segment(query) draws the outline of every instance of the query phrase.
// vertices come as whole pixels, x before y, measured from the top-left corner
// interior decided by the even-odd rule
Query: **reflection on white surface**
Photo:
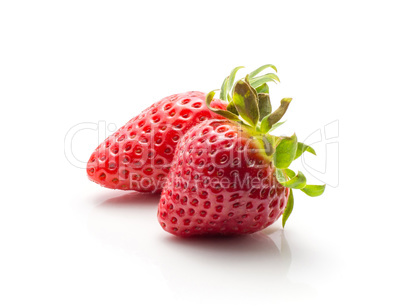
[[[157,267],[177,299],[183,301],[197,297],[197,303],[202,304],[206,298],[214,298],[217,302],[229,297],[233,300],[244,298],[245,293],[251,301],[260,302],[262,294],[268,301],[276,301],[291,291],[293,300],[297,301],[303,298],[307,298],[315,292],[308,285],[292,283],[288,278],[288,273],[292,260],[291,248],[286,239],[284,231],[274,226],[263,231],[252,235],[224,238],[179,238],[164,232],[156,220],[156,213],[159,196],[134,193],[128,193],[118,197],[108,199],[95,207],[89,217],[89,228],[91,233],[108,245],[113,245],[133,255],[133,262],[139,257]],[[200,297],[200,292],[209,295]]]

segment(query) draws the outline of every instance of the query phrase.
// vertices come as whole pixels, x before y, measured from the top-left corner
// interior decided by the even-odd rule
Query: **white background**
[[[402,209],[399,191],[401,169],[400,158],[400,132],[402,52],[400,4],[396,1],[81,1],[0,1],[0,122],[1,132],[0,285],[0,306],[7,307],[217,307],[271,306],[282,307],[327,307],[375,305],[400,308]],[[332,139],[317,143],[316,174],[310,167],[309,181],[323,180],[330,184],[322,198],[310,198],[296,193],[295,208],[283,232],[279,222],[264,231],[252,236],[222,240],[182,240],[164,232],[156,220],[158,197],[106,190],[87,180],[85,169],[80,168],[103,137],[112,131],[80,130],[66,148],[76,156],[68,160],[65,155],[65,137],[81,123],[93,128],[102,120],[108,128],[119,127],[149,105],[167,95],[192,90],[208,91],[217,88],[233,67],[243,64],[249,70],[268,63],[276,64],[282,83],[270,86],[274,104],[286,96],[295,98],[286,117],[288,121],[281,133],[297,133],[301,140],[332,122]],[[307,153],[305,168],[315,163]]]

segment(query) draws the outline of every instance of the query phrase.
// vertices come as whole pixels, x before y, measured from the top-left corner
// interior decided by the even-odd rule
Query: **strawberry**
[[[134,190],[142,192],[160,192],[167,174],[170,168],[176,146],[183,134],[193,126],[211,118],[222,118],[221,116],[209,110],[205,104],[205,94],[200,92],[188,92],[180,94],[172,95],[157,102],[132,119],[97,147],[91,156],[87,165],[87,172],[89,179],[107,188],[126,190]],[[216,108],[225,109],[227,104],[217,99],[212,102]]]
[[[293,189],[300,189],[309,196],[317,196],[323,193],[326,185],[307,185],[305,177],[302,172],[295,173],[289,167],[290,163],[306,151],[316,154],[312,148],[297,141],[296,135],[289,137],[277,137],[270,133],[280,125],[279,121],[286,111],[291,101],[289,98],[282,99],[280,107],[272,113],[268,86],[266,82],[280,79],[272,73],[256,77],[263,69],[274,66],[264,66],[238,81],[232,89],[230,85],[222,86],[221,97],[229,102],[226,110],[219,110],[210,106],[215,93],[211,91],[206,98],[206,105],[213,111],[228,119],[211,119],[191,128],[183,137],[176,148],[175,155],[167,181],[163,189],[158,209],[158,219],[163,229],[177,236],[210,235],[232,235],[253,233],[263,229],[272,224],[282,215],[283,227],[293,208]]]

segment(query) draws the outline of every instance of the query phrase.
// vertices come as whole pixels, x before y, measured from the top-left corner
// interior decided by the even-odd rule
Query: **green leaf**
[[[269,94],[269,88],[267,83],[265,83],[260,86],[256,88],[255,88],[257,92],[258,93],[265,93]]]
[[[239,67],[234,68],[231,72],[228,78],[227,90],[228,94],[231,93],[232,88],[235,80],[235,78],[237,71],[245,67],[241,66],[237,66]]]
[[[210,104],[213,99],[215,95],[215,93],[216,92],[212,91],[208,93],[206,97],[206,104],[209,109],[214,112],[228,119],[235,121],[239,121],[240,119],[234,114],[229,111],[225,110],[223,110],[211,107]]]
[[[259,77],[255,77],[255,78],[259,78],[268,77],[273,79],[277,82],[280,82],[280,80],[278,76],[274,73],[269,73],[264,75],[263,75]]]
[[[287,204],[282,217],[282,226],[284,227],[289,217],[293,210],[294,202],[293,191],[291,188],[290,191]]]
[[[322,195],[325,190],[326,185],[307,185],[300,191],[302,191],[308,195],[309,196],[314,197]]]
[[[249,74],[250,78],[252,78],[257,75],[264,70],[268,68],[270,68],[274,69],[275,72],[277,72],[277,68],[274,65],[270,64],[266,64],[268,65],[264,65],[260,67],[253,71]]]
[[[297,148],[297,138],[295,134],[290,137],[286,137],[282,139],[276,148],[273,158],[274,163],[275,167],[281,169],[288,168],[292,161],[293,161],[296,154]]]
[[[286,176],[283,170],[281,169],[276,168],[278,169],[275,170],[276,174],[275,174],[277,179],[279,183],[285,182],[286,180]]]
[[[226,101],[227,92],[227,88],[229,77],[229,76],[225,78],[221,87],[220,94],[220,98],[221,100]]]
[[[256,93],[255,95],[254,90],[247,81],[239,80],[236,84],[234,90],[233,98],[233,102],[241,118],[254,127],[256,126],[259,120],[259,114],[257,98]]]
[[[274,148],[273,147],[265,135],[262,138],[262,139],[264,146],[265,154],[266,152],[267,156],[271,156],[274,152]]]
[[[285,169],[283,170],[286,175],[290,178],[292,178],[296,176],[296,174],[293,170],[286,168],[288,169]]]
[[[300,142],[298,142],[297,150],[295,158],[296,160],[299,157],[306,151],[312,154],[316,155],[316,154],[315,150],[311,147]]]
[[[269,94],[263,93],[259,93],[258,96],[258,105],[260,117],[260,121],[261,120],[265,117],[271,113],[272,109],[270,98]]]
[[[281,100],[281,103],[279,107],[272,113],[270,115],[268,119],[269,125],[270,128],[281,119],[286,112],[289,105],[292,100],[291,98],[285,98]]]
[[[287,121],[283,121],[281,122],[275,123],[269,130],[269,132],[271,132],[285,123]]]
[[[324,192],[326,185],[306,185],[306,179],[304,175],[300,171],[296,176],[295,172],[290,169],[276,169],[276,176],[281,185],[291,188],[299,189],[308,195],[312,197],[319,196]],[[286,177],[290,178],[290,180],[286,180]]]
[[[262,134],[266,134],[269,130],[269,123],[268,121],[269,115],[265,116],[261,121],[260,126],[260,130]]]
[[[284,182],[280,182],[283,186],[296,189],[301,189],[305,187],[306,185],[306,178],[303,173],[299,171],[297,175],[292,177],[290,180]],[[295,173],[292,170],[293,174]],[[288,169],[288,170],[292,171],[289,169]],[[285,172],[287,175],[286,171]]]
[[[252,87],[256,88],[265,83],[270,82],[274,82],[278,81],[279,83],[279,79],[277,75],[273,73],[270,73],[259,77],[255,77],[250,79],[250,83]]]
[[[251,91],[253,92],[257,99],[257,106],[258,104],[258,94],[255,89],[256,88],[251,87],[248,73],[245,77],[245,80],[248,85],[250,85]]]
[[[279,144],[283,138],[284,137],[278,137],[273,135],[267,134],[265,135],[271,144],[273,145],[274,149],[276,149]]]
[[[238,115],[237,109],[236,108],[232,100],[229,104],[228,104],[226,109],[236,115]]]

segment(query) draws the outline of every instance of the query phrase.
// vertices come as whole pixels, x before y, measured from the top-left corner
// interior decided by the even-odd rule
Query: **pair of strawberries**
[[[188,92],[167,97],[157,102],[132,119],[97,147],[88,162],[87,173],[91,180],[107,188],[157,193],[162,192],[157,215],[161,226],[167,231],[179,236],[206,235],[227,235],[252,233],[266,228],[283,215],[283,226],[293,209],[293,189],[300,189],[311,197],[323,194],[326,185],[307,185],[305,176],[300,172],[296,173],[289,168],[291,163],[306,151],[315,154],[312,148],[297,141],[296,135],[289,137],[274,136],[270,133],[284,122],[279,122],[291,102],[290,98],[282,99],[279,108],[272,112],[268,82],[280,81],[275,73],[259,74],[269,67],[276,72],[276,66],[264,65],[236,82],[235,76],[240,67],[235,68],[223,82],[219,99],[214,99],[215,93]]]

